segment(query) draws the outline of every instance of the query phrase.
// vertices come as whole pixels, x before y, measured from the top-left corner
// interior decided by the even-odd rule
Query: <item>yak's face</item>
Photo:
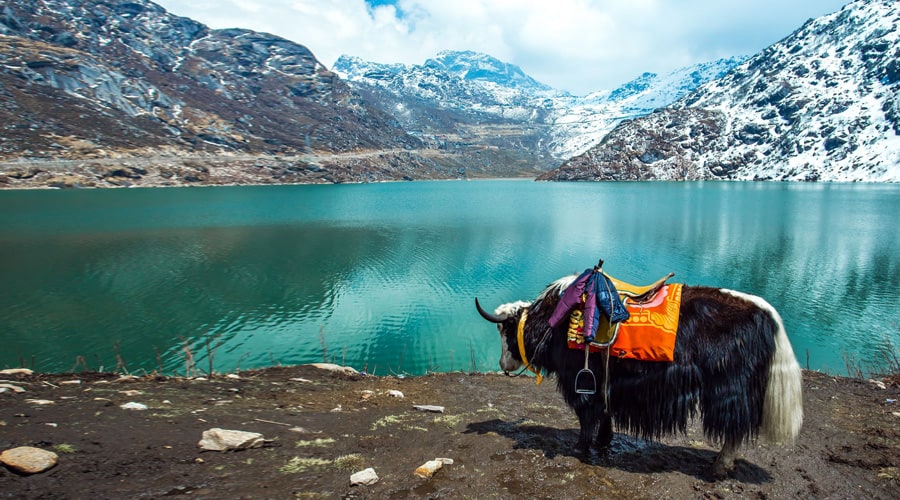
[[[483,318],[496,324],[500,336],[501,346],[500,368],[507,374],[522,368],[523,364],[518,352],[517,328],[522,309],[530,304],[522,301],[500,305],[492,315],[484,311],[476,300],[476,306]]]

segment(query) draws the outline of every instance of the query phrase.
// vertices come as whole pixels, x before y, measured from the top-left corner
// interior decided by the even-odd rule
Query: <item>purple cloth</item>
[[[607,316],[612,324],[627,320],[631,316],[619,298],[615,285],[599,270],[600,269],[586,269],[563,293],[549,320],[550,328],[555,328],[563,319],[568,318],[570,311],[581,303],[582,296],[585,295],[584,306],[584,334],[587,341],[593,340],[598,326],[601,312]]]

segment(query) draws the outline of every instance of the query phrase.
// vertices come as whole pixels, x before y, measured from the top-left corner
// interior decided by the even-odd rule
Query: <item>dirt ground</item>
[[[900,475],[900,386],[889,381],[885,390],[868,381],[804,372],[805,425],[796,444],[785,448],[756,443],[743,447],[732,476],[716,482],[708,473],[716,449],[703,439],[696,425],[685,435],[650,444],[617,432],[610,451],[581,459],[570,452],[577,438],[577,419],[557,395],[553,379],[537,387],[533,378],[483,374],[448,373],[416,377],[348,376],[307,366],[273,368],[206,380],[154,377],[132,378],[109,374],[5,375],[1,381],[26,390],[0,392],[0,451],[26,445],[57,451],[60,463],[43,473],[23,477],[0,466],[0,498],[132,498],[635,498],[898,498]],[[235,452],[203,451],[197,446],[203,431],[214,427],[263,433],[266,446]],[[454,460],[426,480],[413,473],[424,462],[440,457]],[[350,486],[350,475],[371,466],[380,479],[372,486]],[[417,411],[416,405],[443,405],[443,413]],[[147,410],[121,409],[129,401],[146,404]]]

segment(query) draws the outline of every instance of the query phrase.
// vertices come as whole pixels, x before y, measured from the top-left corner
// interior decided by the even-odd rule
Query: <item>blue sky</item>
[[[393,0],[154,0],[173,14],[189,17],[215,28],[239,27],[275,34],[306,46],[329,68],[342,53],[381,63],[420,64],[442,50],[474,50],[520,66],[526,73],[542,82],[577,95],[614,88],[647,71],[662,73],[688,65],[736,55],[752,55],[785,37],[810,19],[839,10],[848,0]]]

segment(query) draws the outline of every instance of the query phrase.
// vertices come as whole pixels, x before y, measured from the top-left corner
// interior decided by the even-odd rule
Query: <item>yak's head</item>
[[[484,310],[476,297],[475,302],[479,314],[488,321],[496,324],[501,338],[501,355],[499,363],[502,370],[507,374],[521,368],[523,363],[518,352],[517,327],[522,310],[528,307],[530,303],[519,301],[502,305],[496,308],[495,313],[490,313]]]

